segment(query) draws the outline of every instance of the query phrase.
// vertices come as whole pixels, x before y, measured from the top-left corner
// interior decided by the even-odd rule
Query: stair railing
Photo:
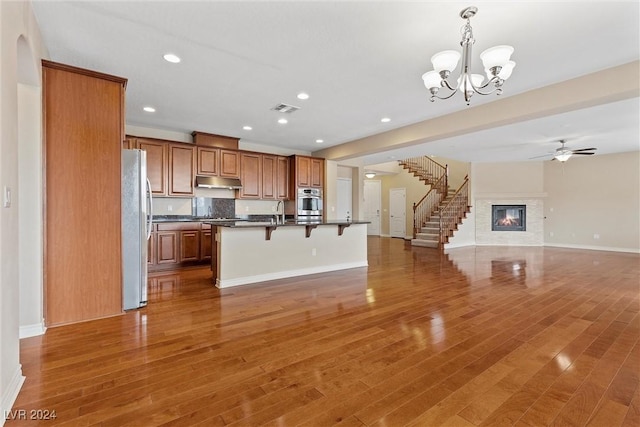
[[[461,185],[450,200],[440,211],[439,231],[440,237],[439,241],[440,245],[447,243],[449,238],[457,228],[457,226],[469,211],[470,206],[469,203],[469,179],[467,175]]]
[[[448,191],[448,180],[447,173],[445,173],[433,184],[427,194],[418,202],[413,204],[413,238],[415,239],[417,234],[427,221],[438,208],[443,199],[445,198]]]
[[[428,184],[432,184],[438,181],[442,175],[448,175],[448,165],[443,165],[439,163],[427,156],[423,156],[419,157],[415,157],[406,159],[398,162],[415,175],[418,176]]]

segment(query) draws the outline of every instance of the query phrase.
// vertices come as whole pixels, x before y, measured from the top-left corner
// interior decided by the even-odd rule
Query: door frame
[[[382,232],[381,216],[380,215],[382,207],[382,182],[379,180],[368,179],[364,181],[363,188],[363,196],[367,197],[366,196],[367,192],[366,187],[370,186],[375,184],[377,186],[378,200],[377,210],[378,220],[378,230],[377,234],[367,234],[374,236],[381,236]],[[365,207],[368,204],[365,198]],[[366,210],[364,211],[365,216],[366,218]]]

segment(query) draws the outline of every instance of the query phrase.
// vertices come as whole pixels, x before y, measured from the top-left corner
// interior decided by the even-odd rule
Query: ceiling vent
[[[280,103],[273,107],[271,110],[276,111],[282,113],[292,113],[300,109],[300,107],[295,106],[282,103]]]

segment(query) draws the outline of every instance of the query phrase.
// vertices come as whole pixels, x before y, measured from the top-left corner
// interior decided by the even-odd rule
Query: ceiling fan
[[[533,157],[532,159],[541,157],[545,157],[552,153],[553,157],[551,160],[557,160],[561,162],[564,162],[574,155],[593,155],[597,148],[591,147],[593,148],[570,149],[565,146],[565,140],[559,140],[561,147],[557,148],[555,152],[551,153],[541,156]]]

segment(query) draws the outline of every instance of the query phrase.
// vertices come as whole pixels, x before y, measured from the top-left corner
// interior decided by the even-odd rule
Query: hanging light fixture
[[[376,173],[372,172],[366,172],[365,175],[366,178],[371,179],[375,177],[376,175]]]
[[[513,46],[501,45],[490,48],[482,52],[480,56],[489,81],[483,84],[484,78],[483,74],[470,74],[472,46],[475,41],[469,19],[477,14],[477,8],[472,6],[466,8],[460,12],[460,16],[468,22],[461,28],[462,38],[460,44],[462,48],[461,76],[457,78],[457,83],[454,87],[449,80],[452,71],[456,68],[461,56],[458,51],[448,50],[435,54],[431,59],[434,69],[426,73],[422,76],[425,85],[431,93],[430,101],[434,102],[436,98],[441,99],[448,99],[460,90],[464,95],[465,100],[468,106],[473,94],[488,95],[494,92],[499,96],[502,92],[502,85],[511,75],[512,71],[516,64],[509,59],[514,50]],[[438,96],[438,92],[442,87],[452,91],[445,96]],[[494,88],[489,88],[492,84]]]

